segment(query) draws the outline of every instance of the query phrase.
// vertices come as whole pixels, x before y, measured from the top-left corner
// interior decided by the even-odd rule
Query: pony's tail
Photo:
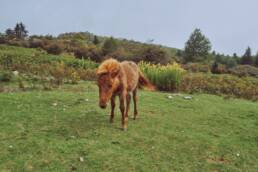
[[[139,72],[139,85],[140,87],[144,87],[149,90],[151,91],[155,91],[156,90],[155,86],[151,84],[149,80],[144,76],[142,72]]]

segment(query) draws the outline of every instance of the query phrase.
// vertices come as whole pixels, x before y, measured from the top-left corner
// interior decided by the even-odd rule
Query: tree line
[[[28,36],[28,31],[23,23],[22,22],[15,24],[14,28],[7,28],[4,34],[0,34],[0,43],[6,43],[11,45],[15,45],[34,48],[41,48],[52,54],[59,54],[64,52],[73,54],[76,58],[90,58],[95,61],[99,62],[106,58],[111,57],[121,60],[130,60],[139,61],[144,60],[153,63],[157,63],[166,64],[175,61],[182,63],[209,63],[213,62],[213,66],[217,66],[218,64],[222,64],[229,68],[231,68],[239,64],[245,65],[249,65],[258,67],[258,53],[253,56],[251,48],[249,46],[243,55],[239,56],[235,53],[231,56],[218,53],[212,51],[212,45],[209,39],[204,35],[200,29],[195,29],[191,34],[185,45],[184,50],[175,49],[149,43],[143,43],[131,40],[122,39],[118,39],[111,37],[98,36],[87,32],[71,33],[65,33],[55,37],[50,35],[42,36],[34,35]]]

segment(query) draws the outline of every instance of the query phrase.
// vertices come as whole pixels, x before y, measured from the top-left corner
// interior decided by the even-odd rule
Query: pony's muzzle
[[[105,103],[100,102],[99,105],[100,108],[105,109],[107,106],[107,104]]]

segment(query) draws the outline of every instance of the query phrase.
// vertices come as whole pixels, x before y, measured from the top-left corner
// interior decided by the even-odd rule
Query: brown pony
[[[137,65],[133,62],[129,61],[119,62],[113,58],[106,60],[101,64],[97,70],[98,79],[97,83],[99,88],[99,106],[102,108],[106,108],[108,101],[111,100],[111,109],[110,122],[112,123],[114,118],[115,98],[117,96],[119,96],[120,104],[120,109],[122,116],[121,122],[123,130],[127,130],[128,116],[130,105],[131,97],[130,93],[133,92],[134,110],[134,119],[136,119],[137,113],[137,86],[144,86],[150,90],[154,90],[154,87],[144,76]],[[126,102],[126,107],[125,105]]]

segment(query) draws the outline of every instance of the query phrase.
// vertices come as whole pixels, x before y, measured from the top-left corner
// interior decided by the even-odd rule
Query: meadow
[[[40,49],[0,45],[0,171],[199,171],[240,171],[257,171],[258,153],[258,105],[257,101],[258,95],[257,85],[258,79],[254,77],[240,77],[228,74],[196,73],[190,73],[176,63],[163,65],[140,62],[139,66],[143,72],[158,89],[154,92],[139,90],[139,119],[135,121],[130,118],[128,132],[123,132],[120,128],[120,112],[116,107],[114,124],[109,124],[109,116],[110,108],[103,110],[98,107],[98,89],[95,82],[96,78],[95,69],[99,64],[88,59],[77,59],[70,54],[52,55]],[[245,99],[234,99],[236,97]]]
[[[230,171],[234,172],[246,171],[253,172],[257,171],[258,151],[257,147],[258,125],[258,103],[239,99],[225,99],[216,95],[198,94],[192,95],[193,99],[189,100],[184,99],[185,94],[173,94],[166,92],[157,92],[139,91],[139,119],[135,121],[129,118],[129,131],[123,133],[120,129],[120,114],[117,108],[115,112],[115,124],[109,124],[109,108],[105,110],[98,109],[98,90],[94,82],[82,82],[78,85],[64,85],[57,89],[50,91],[35,91],[0,93],[0,167],[1,171]]]

